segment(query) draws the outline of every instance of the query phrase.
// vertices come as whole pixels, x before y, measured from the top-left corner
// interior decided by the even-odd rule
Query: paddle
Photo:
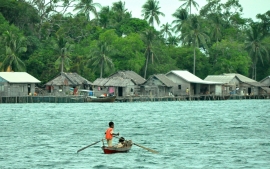
[[[78,150],[77,153],[87,148],[100,142],[101,141],[103,141],[101,140],[99,141],[98,141],[89,145]]]
[[[145,147],[135,143],[132,143],[135,145],[149,151],[153,153],[157,154],[158,152],[149,148]]]

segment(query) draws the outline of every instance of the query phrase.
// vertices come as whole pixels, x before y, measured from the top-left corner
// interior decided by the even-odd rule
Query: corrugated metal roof
[[[192,83],[207,84],[223,84],[222,82],[208,81],[203,80],[193,74],[186,70],[174,70],[169,72],[165,75],[169,75],[167,74],[172,73],[180,77],[186,81]]]
[[[10,83],[40,83],[40,81],[31,75],[25,72],[0,72],[0,77],[1,77]]]
[[[229,83],[235,76],[231,75],[223,76],[225,75],[209,75],[203,80],[209,81],[213,81],[225,83]]]
[[[222,75],[231,76],[235,76],[242,82],[258,82],[254,80],[240,74],[234,73],[225,73]]]
[[[161,81],[164,85],[168,87],[172,87],[176,85],[173,81],[168,78],[165,74],[156,74],[158,75],[154,75],[151,77],[155,77]]]
[[[109,76],[109,78],[114,77],[121,77],[125,79],[132,79],[136,85],[138,85],[143,84],[146,80],[136,73],[137,72],[131,71],[119,71]]]
[[[60,73],[57,77],[50,81],[45,84],[48,85],[59,85],[57,86],[62,85],[78,85],[85,84],[92,85],[92,82],[89,81],[76,73],[67,73],[64,72]]]
[[[261,83],[268,79],[270,79],[270,76],[268,76],[266,77],[260,81]]]

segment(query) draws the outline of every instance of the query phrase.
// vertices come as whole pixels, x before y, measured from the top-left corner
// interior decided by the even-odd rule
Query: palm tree
[[[152,63],[153,61],[154,54],[153,47],[153,43],[156,37],[156,34],[153,29],[148,29],[142,32],[142,38],[144,42],[146,45],[145,55],[146,57],[145,67],[144,74],[144,78],[146,78],[148,66],[150,56],[151,58],[152,56]]]
[[[165,14],[159,11],[160,9],[159,5],[159,1],[153,0],[147,0],[147,2],[141,7],[143,8],[142,11],[142,15],[146,21],[147,19],[148,21],[148,23],[152,26],[154,27],[154,22],[155,20],[158,25],[160,24],[159,16],[162,15],[160,16],[165,16]]]
[[[91,57],[89,60],[95,68],[99,67],[100,69],[100,78],[102,78],[104,70],[105,71],[110,69],[108,68],[113,68],[114,66],[114,64],[112,60],[109,56],[117,52],[116,51],[116,50],[112,48],[112,46],[107,44],[107,42],[100,42],[102,41],[98,42],[96,47],[94,48],[90,54],[90,58]]]
[[[201,27],[198,16],[192,16],[189,21],[190,23],[186,25],[183,29],[183,33],[180,39],[182,40],[183,44],[192,44],[192,45],[194,49],[194,60],[193,73],[195,76],[196,58],[196,48],[199,48],[199,45],[203,45],[204,48],[208,48],[207,47],[206,41],[209,41],[210,39],[208,35],[206,34],[207,30],[207,28]]]
[[[24,43],[26,40],[26,38],[24,37],[19,37],[12,33],[12,32],[7,31],[3,33],[3,34],[6,51],[5,53],[5,57],[1,65],[0,70],[4,70],[4,71],[8,69],[15,71],[25,71],[25,65],[24,63],[18,56],[22,53],[27,51],[27,49],[24,45]]]
[[[91,12],[96,16],[94,17],[98,18],[98,13],[96,9],[96,7],[102,8],[100,7],[102,6],[98,3],[93,3],[93,0],[80,0],[80,3],[79,3],[75,6],[74,11],[78,11],[76,10],[80,11],[77,13],[82,13],[86,15],[88,21],[90,21],[90,12]]]
[[[185,6],[185,9],[188,9],[189,7],[190,13],[191,16],[191,6],[193,5],[196,9],[197,11],[199,6],[198,3],[194,0],[180,0],[178,1],[182,1],[186,2],[182,4],[179,8],[181,8]]]
[[[112,10],[115,14],[115,18],[117,22],[118,22],[122,21],[125,17],[127,12],[127,9],[125,9],[125,2],[119,1],[118,2],[114,2],[112,8]]]
[[[55,65],[57,66],[61,65],[61,74],[64,70],[64,66],[67,69],[69,69],[69,63],[71,62],[70,58],[69,58],[72,51],[74,47],[75,46],[68,41],[62,37],[57,36],[57,41],[56,43],[55,41],[53,46],[55,50],[58,54],[59,55],[56,61],[55,60]]]
[[[211,31],[211,35],[210,33],[211,38],[215,39],[215,40],[217,44],[220,39],[221,41],[222,35],[221,30],[223,27],[223,25],[221,17],[217,14],[210,14],[210,18],[211,22],[210,20],[211,23],[210,24],[212,29]]]
[[[98,20],[101,27],[103,28],[107,28],[110,22],[111,15],[111,11],[109,6],[105,6],[107,7],[102,7],[99,13],[99,20]]]
[[[178,46],[179,41],[180,41],[178,37],[174,36],[170,36],[168,39],[168,45],[171,46]]]
[[[172,21],[174,22],[171,22],[176,25],[173,28],[174,31],[177,32],[181,32],[182,27],[187,23],[188,17],[188,13],[186,9],[178,8],[180,9],[177,9],[175,13],[174,13],[171,15],[177,19]]]
[[[167,41],[167,37],[169,34],[169,37],[172,36],[171,30],[172,30],[171,26],[172,25],[168,24],[168,21],[167,23],[162,25],[161,28],[161,29],[160,31],[163,36],[165,33],[165,38]]]
[[[251,57],[253,61],[252,69],[252,79],[256,80],[256,70],[257,72],[256,66],[259,58],[263,64],[263,56],[267,57],[267,59],[269,59],[269,55],[267,49],[262,41],[264,38],[265,37],[261,31],[259,25],[255,24],[253,25],[251,25],[251,29],[247,31],[247,38],[245,44],[245,46]]]

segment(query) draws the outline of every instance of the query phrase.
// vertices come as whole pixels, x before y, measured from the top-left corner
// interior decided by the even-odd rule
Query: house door
[[[123,96],[123,88],[122,87],[118,87],[118,96]]]
[[[252,94],[251,93],[251,88],[248,88],[248,95]]]
[[[28,96],[31,92],[31,84],[29,84],[27,85],[28,89]]]

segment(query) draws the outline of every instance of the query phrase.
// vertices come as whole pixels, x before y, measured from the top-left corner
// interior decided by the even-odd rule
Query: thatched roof
[[[132,79],[129,79],[125,78],[125,79],[121,77],[112,77],[114,78],[110,78],[109,81],[104,85],[107,86],[122,87],[124,87],[129,85],[132,84],[130,83],[135,84]]]
[[[46,83],[46,85],[50,85],[59,86],[63,85],[70,86],[75,86],[83,84],[92,85],[92,82],[89,81],[76,73],[67,73],[64,72],[60,73],[57,77]]]
[[[93,83],[94,86],[103,86],[108,82],[109,78],[97,78]]]
[[[121,77],[112,77],[110,78],[100,78],[96,79],[93,83],[94,86],[100,86],[115,87],[124,87],[130,85],[130,83],[136,84],[130,79],[125,78],[127,79],[125,79]]]
[[[135,72],[133,71],[119,71],[109,76],[109,78],[116,77],[122,77],[124,79],[130,79],[137,85],[143,84],[146,80]]]

